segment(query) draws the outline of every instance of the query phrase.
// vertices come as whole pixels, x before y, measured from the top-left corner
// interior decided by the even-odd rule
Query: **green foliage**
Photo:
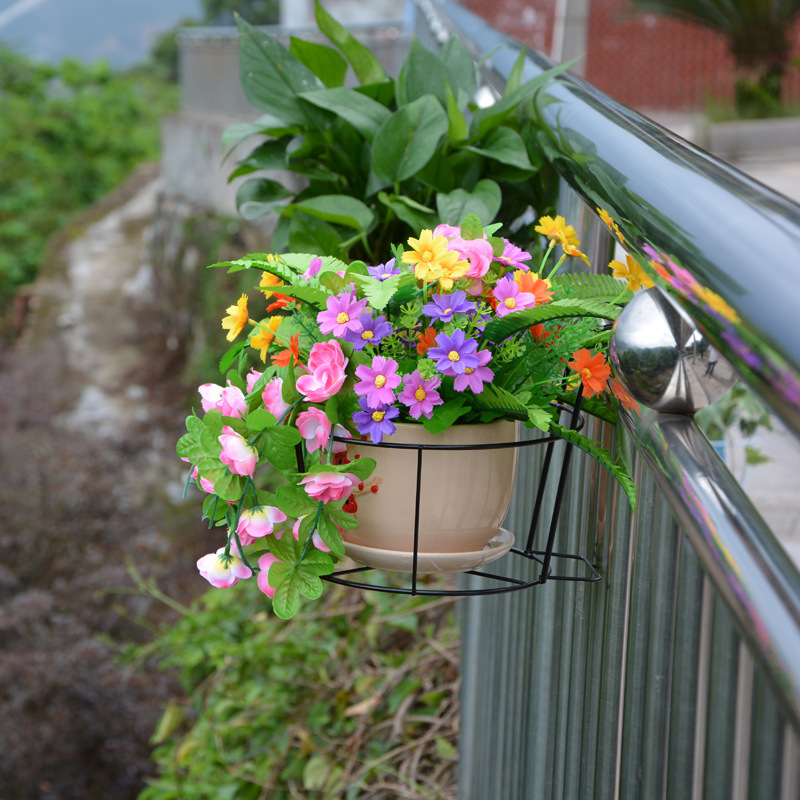
[[[35,63],[8,49],[0,49],[0,264],[0,299],[33,279],[42,260],[48,238],[77,211],[95,201],[119,183],[139,161],[158,158],[160,117],[173,107],[174,92],[144,73],[113,73],[104,62],[87,67],[75,61],[63,61],[58,67]]]
[[[272,247],[278,252],[293,250],[381,264],[390,244],[400,242],[442,222],[458,225],[467,214],[476,213],[484,225],[498,217],[507,227],[532,206],[540,214],[550,213],[555,193],[555,175],[543,160],[538,141],[522,108],[549,79],[551,72],[519,86],[489,109],[478,109],[472,100],[477,86],[476,67],[458,40],[453,38],[436,54],[414,41],[396,80],[389,78],[374,57],[317,3],[317,24],[334,48],[293,41],[289,48],[240,19],[240,72],[243,91],[252,104],[268,113],[255,125],[237,126],[225,143],[256,135],[265,136],[237,166],[232,175],[253,175],[240,187],[237,203],[248,220],[273,211],[280,215]],[[295,195],[259,171],[285,169],[303,175],[307,185]],[[361,83],[355,88],[343,87],[345,61]],[[526,247],[535,237],[530,227],[516,232],[517,243]]]
[[[374,593],[367,595],[343,589],[326,592],[327,601],[312,612],[307,604],[301,605],[301,618],[294,623],[266,619],[262,596],[250,580],[226,591],[211,591],[198,600],[181,620],[153,644],[130,654],[153,659],[179,674],[187,698],[176,697],[168,704],[153,738],[158,776],[149,781],[139,800],[205,800],[219,797],[288,800],[293,797],[357,798],[369,791],[374,798],[450,796],[457,758],[453,719],[457,712],[457,633],[449,605]],[[416,763],[412,785],[399,783],[394,777],[404,764]],[[407,793],[423,775],[427,778],[418,795]]]

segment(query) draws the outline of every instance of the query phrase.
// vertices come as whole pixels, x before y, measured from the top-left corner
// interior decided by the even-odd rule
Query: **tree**
[[[205,21],[209,24],[222,25],[234,25],[234,11],[252,25],[264,25],[277,24],[279,20],[279,0],[202,0]]]
[[[634,9],[680,18],[703,25],[721,33],[728,39],[729,50],[735,61],[736,73],[736,107],[743,117],[769,116],[775,114],[780,110],[783,81],[790,60],[792,27],[800,12],[800,0],[630,0]]]

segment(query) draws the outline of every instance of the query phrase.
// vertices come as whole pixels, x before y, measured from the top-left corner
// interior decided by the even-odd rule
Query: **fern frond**
[[[550,428],[564,439],[574,444],[594,458],[614,476],[625,492],[631,506],[631,510],[635,511],[637,491],[635,483],[625,469],[614,462],[608,452],[601,443],[594,441],[572,430],[566,428],[554,422]]]
[[[609,275],[598,275],[583,273],[577,273],[557,276],[552,279],[552,287],[556,299],[601,299],[614,300],[619,297],[625,286],[624,282]],[[629,292],[621,298],[620,303],[631,298],[633,294]]]

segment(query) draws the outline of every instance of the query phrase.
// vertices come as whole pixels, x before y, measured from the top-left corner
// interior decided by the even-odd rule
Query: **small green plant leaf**
[[[503,125],[490,131],[481,145],[467,146],[465,149],[501,163],[515,167],[522,170],[535,171],[534,167],[529,160],[526,147],[520,135],[515,131]]]
[[[273,600],[273,609],[276,615],[282,619],[290,619],[296,614],[299,608],[299,584],[297,572],[293,572],[277,586]],[[270,576],[272,576],[272,570],[278,565],[274,565],[270,570]]]
[[[319,78],[326,87],[339,87],[343,85],[347,69],[347,63],[337,51],[325,45],[290,36],[290,53],[301,62]]]
[[[276,181],[263,178],[254,178],[246,181],[236,190],[236,204],[242,216],[247,220],[253,220],[268,213],[284,203],[294,193]]]
[[[444,431],[457,421],[457,419],[467,413],[470,409],[464,405],[464,397],[460,397],[438,406],[434,407],[431,418],[423,420],[423,425],[428,432],[435,435]]]
[[[320,30],[342,53],[351,65],[359,80],[363,84],[379,83],[385,81],[387,77],[379,61],[367,47],[358,41],[337,21],[327,12],[317,0],[316,4],[316,21]]]
[[[401,276],[399,275],[394,275],[382,281],[380,279],[369,276],[355,275],[356,281],[360,286],[371,307],[377,311],[383,310],[393,298],[399,285]]]
[[[437,208],[441,222],[459,226],[465,216],[471,213],[477,214],[484,226],[488,225],[494,218],[499,210],[502,198],[500,188],[496,182],[490,179],[481,179],[475,186],[471,193],[460,187],[448,193],[437,193],[436,200]]]
[[[306,492],[299,486],[280,486],[276,491],[276,506],[289,517],[298,518],[305,515],[316,512],[317,506],[317,502],[310,498]]]
[[[331,514],[324,511],[320,518],[318,525],[317,530],[323,542],[335,555],[340,556],[344,555],[344,546]]]

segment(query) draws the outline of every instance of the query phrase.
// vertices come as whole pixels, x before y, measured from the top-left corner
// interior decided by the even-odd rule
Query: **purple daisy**
[[[520,291],[519,285],[509,276],[497,282],[493,291],[493,296],[497,302],[496,313],[500,318],[513,312],[535,307],[536,303],[535,297],[532,293]]]
[[[357,301],[351,292],[346,292],[338,296],[330,296],[326,301],[327,310],[319,312],[316,319],[320,327],[321,333],[326,334],[332,333],[335,337],[343,337],[347,331],[359,331],[361,327],[357,317],[363,312],[367,303],[367,299]]]
[[[356,377],[361,379],[354,387],[356,394],[365,398],[369,407],[375,409],[393,403],[395,399],[394,390],[400,383],[400,377],[396,373],[399,364],[393,359],[380,356],[375,356],[372,361],[372,368],[365,365],[359,365],[355,370]]]
[[[412,373],[405,375],[403,379],[403,389],[398,396],[398,400],[408,406],[410,415],[414,419],[418,419],[423,415],[429,419],[432,415],[433,407],[444,403],[436,389],[441,385],[441,379],[435,376],[426,381],[417,369]]]
[[[476,369],[467,368],[463,375],[456,376],[454,383],[454,387],[456,391],[464,391],[468,388],[476,394],[482,393],[484,387],[484,383],[488,383],[492,381],[494,377],[493,371],[486,366],[492,358],[490,350],[483,350],[476,353],[480,363]]]
[[[431,319],[437,319],[443,322],[450,322],[456,313],[467,313],[474,312],[476,307],[474,302],[466,301],[466,292],[459,290],[451,294],[437,295],[433,295],[428,303],[423,307],[422,312]]]
[[[464,374],[467,368],[476,369],[481,365],[475,352],[478,346],[477,340],[467,339],[464,331],[457,329],[449,336],[444,333],[438,334],[436,338],[437,347],[432,347],[426,352],[429,358],[436,360],[436,367],[442,374],[451,376]]]
[[[502,255],[493,259],[500,262],[515,269],[520,269],[524,271],[529,271],[529,266],[523,262],[531,259],[531,254],[522,250],[504,238],[505,245]]]
[[[393,328],[391,324],[387,322],[385,316],[381,315],[373,319],[372,315],[369,311],[365,311],[357,318],[360,325],[360,330],[354,331],[348,330],[344,336],[345,340],[354,344],[354,350],[358,351],[363,350],[367,344],[377,345],[384,337],[392,334]]]
[[[396,259],[392,258],[384,264],[380,264],[375,266],[368,266],[367,269],[370,276],[379,280],[383,281],[392,276],[400,274],[400,268],[395,266]]]
[[[395,432],[395,425],[390,421],[399,415],[399,409],[390,405],[382,405],[378,408],[369,408],[365,398],[360,398],[359,403],[363,411],[353,413],[352,418],[357,430],[363,435],[369,435],[373,442],[380,443],[384,435],[389,436]]]

